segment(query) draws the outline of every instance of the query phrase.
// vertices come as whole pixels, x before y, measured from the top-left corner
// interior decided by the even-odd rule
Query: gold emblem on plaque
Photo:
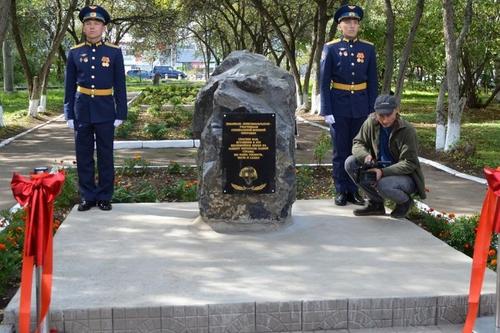
[[[250,166],[246,166],[240,170],[239,175],[245,182],[246,186],[236,185],[238,184],[231,183],[231,185],[235,190],[240,191],[250,190],[253,191],[259,191],[263,189],[267,186],[267,183],[261,184],[260,185],[252,186],[253,182],[258,179],[258,175],[257,171],[254,167]]]

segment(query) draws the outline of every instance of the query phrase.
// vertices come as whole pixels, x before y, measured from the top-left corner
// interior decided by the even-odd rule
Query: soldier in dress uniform
[[[106,26],[110,20],[110,16],[106,10],[99,6],[87,6],[80,11],[79,18],[82,22],[85,42],[72,47],[68,54],[65,81],[64,112],[68,127],[75,130],[75,145],[80,196],[79,211],[85,211],[97,205],[101,210],[112,210],[111,202],[114,186],[113,140],[115,127],[120,126],[127,116],[127,104],[125,75],[122,51],[118,46],[103,41],[102,36]],[[97,151],[98,182],[95,176],[94,143]]]
[[[322,53],[320,75],[321,114],[330,126],[330,131],[334,145],[333,154],[333,176],[336,190],[335,205],[344,206],[349,202],[361,205],[365,203],[360,195],[356,185],[347,174],[344,167],[345,161],[352,151],[352,142],[368,115],[373,112],[374,102],[377,96],[376,52],[372,43],[358,38],[358,33],[363,14],[363,10],[360,6],[344,5],[337,10],[334,17],[342,33],[341,37],[325,44]]]

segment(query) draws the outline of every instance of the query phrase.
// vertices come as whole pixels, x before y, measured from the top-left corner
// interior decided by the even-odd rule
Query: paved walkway
[[[10,208],[15,202],[10,191],[10,182],[13,172],[27,174],[35,167],[39,166],[72,165],[75,159],[73,133],[66,125],[64,119],[60,118],[18,139],[4,147],[0,148],[0,209]],[[486,190],[486,186],[472,181],[459,178],[429,166],[423,166],[427,186],[429,193],[425,203],[436,210],[458,214],[474,214],[479,213]],[[115,154],[116,164],[120,165],[125,158],[131,158],[139,154],[153,165],[165,165],[172,161],[189,164],[195,164],[196,149],[139,149],[117,150]],[[313,152],[316,141],[322,131],[321,129],[304,123],[299,123],[298,148],[296,152],[296,163],[314,163]],[[322,161],[327,163],[331,161],[331,153]]]
[[[14,171],[23,174],[28,174],[35,166],[70,165],[74,162],[74,153],[73,132],[66,127],[64,119],[57,119],[51,123],[36,130],[0,149],[0,209],[10,208],[14,203],[10,189],[10,181]],[[482,185],[450,175],[446,173],[428,166],[423,166],[427,182],[427,186],[430,190],[428,199],[424,201],[430,206],[441,211],[452,212],[456,214],[471,214],[479,212],[486,188]],[[174,160],[181,163],[194,164],[196,153],[195,149],[138,149],[136,150],[118,150],[115,154],[117,165],[126,158],[140,154],[152,164],[157,165],[164,165]],[[301,123],[299,127],[298,149],[296,153],[297,163],[315,163],[312,154],[316,140],[322,131],[310,125]],[[402,333],[419,332],[433,333],[446,332],[451,333],[460,332],[460,325],[446,325],[441,327],[435,326],[428,328],[387,328],[380,330],[349,330],[353,333],[358,332]],[[346,212],[351,207],[346,207]]]
[[[51,308],[53,325],[60,328],[64,320],[65,333],[84,332],[77,327],[90,325],[91,319],[100,320],[104,327],[113,327],[113,332],[185,332],[186,328],[178,323],[188,323],[189,310],[177,311],[196,307],[198,319],[191,328],[195,331],[224,332],[268,332],[330,330],[347,333],[347,328],[380,328],[379,333],[406,332],[399,326],[449,325],[462,323],[466,311],[471,259],[407,220],[382,216],[359,218],[352,215],[350,208],[331,205],[331,200],[299,200],[294,203],[291,223],[273,232],[217,233],[201,220],[197,203],[166,203],[116,204],[110,213],[95,209],[81,213],[74,208],[60,228],[54,241],[54,275]],[[480,305],[482,315],[491,315],[495,289],[495,273],[488,270],[485,276]],[[18,294],[6,309],[6,323],[14,323],[18,306]],[[442,332],[433,327],[429,332]]]

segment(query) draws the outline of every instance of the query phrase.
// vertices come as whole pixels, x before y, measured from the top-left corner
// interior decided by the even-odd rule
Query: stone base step
[[[278,231],[229,234],[217,233],[198,220],[198,203],[116,204],[109,213],[94,209],[87,212],[72,211],[57,233],[54,246],[54,278],[51,311],[51,326],[62,332],[106,332],[110,333],[141,332],[164,333],[286,332],[370,329],[378,328],[382,332],[392,333],[403,327],[457,325],[463,323],[466,313],[471,259],[442,242],[409,221],[393,219],[387,216],[358,218],[352,215],[353,206],[338,207],[330,200],[297,201],[293,207],[291,224]],[[494,312],[496,274],[487,270],[480,307],[480,316],[491,316]],[[6,308],[5,323],[15,324],[18,306],[18,295]]]

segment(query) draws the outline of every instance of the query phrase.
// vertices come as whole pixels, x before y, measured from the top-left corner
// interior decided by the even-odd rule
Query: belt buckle
[[[94,98],[95,94],[95,88],[90,89],[91,91],[91,97]]]

